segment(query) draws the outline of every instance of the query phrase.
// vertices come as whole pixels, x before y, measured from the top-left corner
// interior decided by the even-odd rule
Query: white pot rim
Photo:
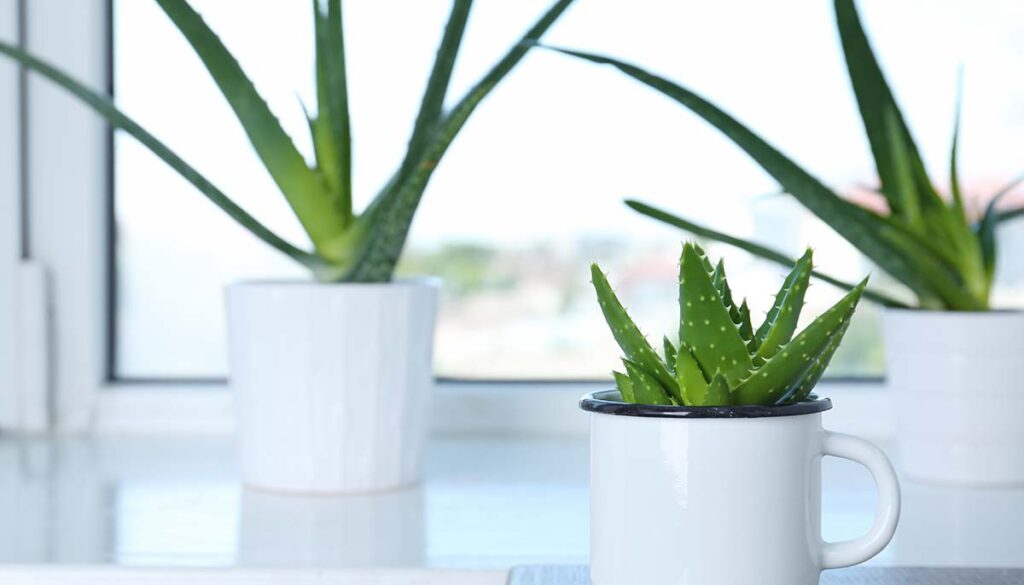
[[[421,277],[408,277],[396,279],[386,282],[321,282],[313,280],[287,279],[260,279],[235,281],[227,285],[227,288],[234,289],[272,288],[317,289],[347,289],[370,290],[375,288],[382,289],[392,289],[405,287],[439,289],[442,285],[441,277],[431,276],[423,276]]]
[[[821,398],[780,406],[750,405],[720,406],[692,406],[654,405],[623,402],[618,390],[607,390],[590,393],[581,398],[578,406],[584,411],[605,415],[684,420],[701,419],[752,419],[778,417],[786,417],[816,414],[832,409],[832,401],[828,398]]]

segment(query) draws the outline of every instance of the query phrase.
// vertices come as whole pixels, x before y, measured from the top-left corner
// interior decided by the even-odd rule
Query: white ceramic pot
[[[886,309],[883,320],[888,387],[896,402],[898,459],[902,471],[907,477],[926,481],[966,485],[1024,485],[1024,312],[947,312]]]
[[[231,385],[235,398],[241,468],[245,485],[272,490],[305,493],[353,493],[381,491],[414,484],[419,480],[432,390],[432,351],[438,287],[433,281],[402,281],[385,284],[328,284],[289,282],[252,282],[229,286],[227,293]]]
[[[617,390],[592,394],[581,401],[581,408],[591,413],[591,578],[594,585],[679,584],[720,585],[817,585],[822,570],[853,565],[873,557],[886,546],[894,534],[900,511],[900,492],[896,475],[883,452],[863,439],[822,430],[821,413],[832,406],[828,399],[779,407],[671,407],[620,403]],[[821,456],[830,455],[860,462],[872,472],[879,489],[878,513],[869,532],[857,540],[828,544],[821,539]]]

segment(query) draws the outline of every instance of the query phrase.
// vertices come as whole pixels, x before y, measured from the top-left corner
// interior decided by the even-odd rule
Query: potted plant
[[[311,163],[297,149],[231,53],[186,0],[156,0],[191,45],[239,119],[256,152],[310,238],[311,251],[288,242],[264,226],[165,145],[113,105],[109,97],[96,92],[16,46],[0,43],[0,51],[75,95],[116,127],[134,137],[260,240],[308,268],[316,282],[245,282],[230,287],[227,293],[231,382],[236,398],[243,477],[247,484],[276,490],[331,493],[376,491],[411,484],[418,480],[432,381],[431,357],[438,287],[429,280],[392,280],[420,199],[436,166],[473,111],[571,4],[572,0],[558,0],[493,67],[449,110],[443,106],[473,1],[454,0],[403,161],[366,209],[356,214],[352,204],[352,162],[341,0],[314,0],[316,76],[316,113],[307,115],[315,153]]]
[[[957,175],[957,148],[959,129],[959,98],[949,166],[951,193],[948,201],[941,197],[927,175],[921,157],[868,42],[852,0],[834,0],[834,8],[848,71],[880,179],[879,193],[889,210],[881,214],[847,201],[728,114],[689,89],[627,63],[594,54],[555,49],[592,62],[610,65],[680,103],[722,132],[749,155],[793,197],[916,295],[917,303],[911,306],[877,290],[864,290],[864,297],[883,305],[888,384],[897,404],[899,453],[903,469],[910,477],[945,482],[987,484],[1024,484],[1024,389],[1019,382],[1024,376],[1024,313],[991,310],[990,297],[996,264],[996,228],[1002,222],[1024,214],[1024,208],[1000,212],[997,202],[1020,182],[1020,178],[995,194],[980,214],[972,214],[964,200]],[[640,213],[698,235],[723,242],[783,265],[792,266],[797,261],[774,249],[711,229],[644,203],[630,200],[626,204]],[[855,285],[816,271],[811,275],[846,290]]]
[[[766,318],[755,330],[745,301],[734,301],[722,261],[713,267],[699,246],[684,244],[679,273],[679,340],[665,339],[662,355],[658,355],[625,311],[598,266],[591,268],[599,305],[623,353],[624,372],[614,373],[618,389],[584,396],[580,406],[591,413],[591,575],[594,585],[630,585],[636,583],[672,583],[788,585],[817,585],[822,570],[864,562],[884,548],[893,535],[899,517],[900,493],[897,478],[883,452],[863,439],[822,430],[821,413],[831,408],[830,400],[811,393],[843,337],[866,283],[862,283],[797,334],[796,327],[811,272],[811,252],[806,252],[783,283]],[[849,542],[825,543],[820,536],[821,458],[825,454],[862,462],[874,475],[879,488],[879,512],[866,536]]]

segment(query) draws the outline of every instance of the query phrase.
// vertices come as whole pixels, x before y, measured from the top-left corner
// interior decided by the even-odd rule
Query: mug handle
[[[882,450],[866,440],[848,434],[824,431],[823,454],[857,462],[866,467],[872,475],[879,493],[877,512],[872,526],[865,535],[853,540],[833,543],[823,542],[821,564],[823,569],[832,569],[845,567],[865,562],[879,553],[892,539],[900,516],[901,494],[898,479],[891,463]]]

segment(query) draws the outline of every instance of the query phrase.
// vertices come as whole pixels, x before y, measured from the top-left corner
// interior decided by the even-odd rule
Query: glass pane
[[[683,234],[637,216],[623,206],[623,197],[637,197],[738,235],[749,236],[796,254],[813,243],[818,264],[838,277],[855,280],[871,269],[857,252],[785,196],[774,196],[775,183],[732,144],[681,107],[610,70],[537,50],[481,105],[433,177],[413,230],[402,272],[439,274],[446,282],[436,350],[437,372],[444,376],[478,378],[604,378],[619,356],[589,290],[588,263],[598,260],[651,338],[674,329],[676,263]],[[819,0],[744,3],[742,16],[731,3],[581,0],[549,34],[549,43],[598,50],[636,62],[704,93],[843,193],[861,196],[875,175],[837,42],[830,5]],[[117,377],[217,377],[225,374],[222,286],[250,278],[305,278],[303,271],[250,237],[132,139],[119,135],[116,145]],[[945,189],[957,67],[964,63],[966,81],[961,169],[969,194],[979,204],[1022,167],[1017,144],[1024,133],[1024,85],[1009,83],[1006,72],[1024,69],[1020,3],[998,0],[967,2],[861,2],[864,18],[936,182]],[[305,238],[201,64],[155,3],[115,0],[115,91],[117,103],[269,226],[298,243]],[[355,147],[355,187],[359,205],[365,204],[400,159],[450,3],[382,0],[345,4]],[[312,60],[309,3],[265,0],[239,3],[195,0],[194,4],[238,58],[304,153],[311,152],[300,102],[312,103]],[[477,1],[449,95],[459,97],[547,6],[549,0]],[[830,372],[834,375],[879,375],[882,367],[877,310],[865,306]],[[711,253],[725,257],[735,290],[748,292],[756,315],[767,309],[784,270],[719,245]],[[999,300],[1019,303],[1024,295],[1022,265],[1004,262]],[[808,315],[836,300],[838,291],[821,283],[810,290]],[[1006,246],[1024,244],[1024,230],[1004,231]],[[876,270],[874,282],[899,294],[899,288]]]

